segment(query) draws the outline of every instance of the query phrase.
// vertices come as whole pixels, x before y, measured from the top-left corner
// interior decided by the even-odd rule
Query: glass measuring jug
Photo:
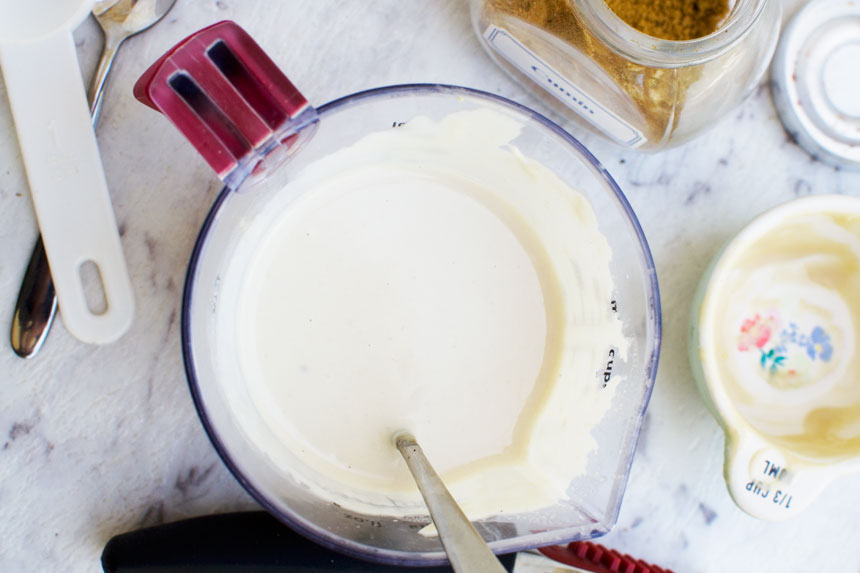
[[[489,517],[475,524],[495,552],[513,551],[572,539],[593,537],[609,530],[617,516],[636,439],[656,371],[660,333],[659,298],[653,265],[642,231],[618,187],[588,151],[558,127],[532,111],[495,96],[457,87],[433,85],[396,86],[358,93],[313,109],[242,30],[228,21],[203,30],[178,45],[145,74],[136,87],[138,97],[164,113],[187,135],[226,183],[202,229],[190,263],[183,301],[183,351],[191,390],[201,419],[222,459],[247,490],[273,514],[317,542],[351,554],[380,561],[413,564],[441,563],[445,558],[438,539],[418,533],[430,522],[426,516],[408,517],[349,510],[322,497],[282,470],[276,460],[287,460],[297,472],[306,471],[285,447],[260,448],[261,443],[272,444],[270,429],[255,412],[236,354],[230,350],[236,325],[237,278],[244,275],[250,257],[239,250],[250,231],[249,222],[257,220],[296,174],[321,159],[349,146],[370,133],[379,133],[420,116],[438,120],[456,111],[488,109],[521,122],[524,128],[513,144],[572,183],[588,198],[615,252],[609,266],[615,282],[614,307],[631,342],[625,360],[615,360],[610,353],[594,364],[592,383],[617,387],[610,411],[594,433],[600,446],[588,460],[588,471],[569,485],[570,498],[540,510]]]

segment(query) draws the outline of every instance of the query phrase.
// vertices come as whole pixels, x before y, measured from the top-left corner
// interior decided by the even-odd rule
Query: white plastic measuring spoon
[[[72,31],[92,9],[94,0],[0,0],[0,63],[31,191],[65,326],[75,336],[84,342],[101,344],[115,341],[130,327],[134,313],[133,293],[123,254],[76,55]],[[81,275],[83,264],[94,263],[99,272],[106,304],[103,312],[91,310],[88,304]]]

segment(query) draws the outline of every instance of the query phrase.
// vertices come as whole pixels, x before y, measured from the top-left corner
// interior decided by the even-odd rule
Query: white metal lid
[[[774,101],[786,130],[810,155],[834,165],[860,167],[860,2],[849,0],[813,0],[797,13],[783,33],[772,66],[772,84]]]

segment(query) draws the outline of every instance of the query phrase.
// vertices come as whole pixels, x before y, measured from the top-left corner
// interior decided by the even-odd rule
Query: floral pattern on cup
[[[737,349],[742,352],[758,350],[760,354],[760,364],[771,376],[785,369],[790,348],[794,347],[804,351],[811,361],[829,362],[833,354],[833,348],[829,334],[820,326],[815,326],[808,334],[801,331],[796,323],[790,322],[784,327],[779,313],[772,312],[765,314],[757,313],[752,317],[746,319],[741,323]],[[797,372],[793,369],[786,369],[785,374],[792,376]]]

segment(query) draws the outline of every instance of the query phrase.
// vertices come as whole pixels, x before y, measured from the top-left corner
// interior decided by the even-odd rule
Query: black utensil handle
[[[447,573],[452,571],[451,567],[414,568],[380,565],[349,557],[322,547],[297,534],[266,512],[256,511],[206,516],[148,528],[116,536],[107,543],[102,555],[102,565],[105,572],[163,573],[180,572],[184,573],[263,572],[328,573],[333,571],[390,573],[416,570],[428,573]],[[512,571],[515,554],[499,557],[507,569]]]

